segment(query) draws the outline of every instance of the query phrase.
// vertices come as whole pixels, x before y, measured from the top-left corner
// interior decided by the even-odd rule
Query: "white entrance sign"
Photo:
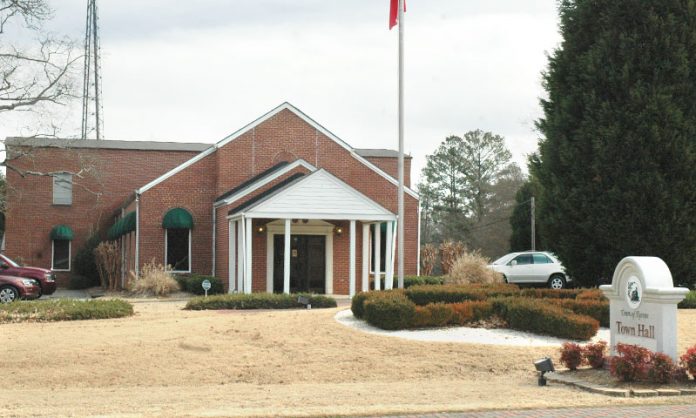
[[[616,344],[620,343],[638,345],[651,350],[664,353],[677,361],[677,304],[688,294],[688,289],[674,287],[672,277],[668,267],[662,259],[655,257],[627,257],[620,261],[615,270],[611,284],[599,287],[610,301],[610,345],[614,356]]]

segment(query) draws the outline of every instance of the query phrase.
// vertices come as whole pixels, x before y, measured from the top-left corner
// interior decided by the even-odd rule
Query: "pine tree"
[[[542,101],[544,115],[537,125],[544,138],[540,141],[540,162],[529,165],[542,186],[539,219],[549,247],[557,253],[571,275],[587,286],[602,278],[610,278],[617,263],[627,255],[660,256],[669,266],[676,283],[693,283],[696,279],[696,80],[696,0],[563,0],[559,4],[563,42],[550,58],[543,84],[549,97]]]

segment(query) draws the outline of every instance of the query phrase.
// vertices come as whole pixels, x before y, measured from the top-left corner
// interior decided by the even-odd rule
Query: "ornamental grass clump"
[[[464,252],[457,257],[450,268],[449,273],[445,278],[445,284],[452,284],[463,285],[470,284],[490,284],[503,283],[503,277],[500,273],[488,268],[489,260],[481,255],[478,250],[471,252]]]
[[[439,248],[440,252],[440,258],[443,276],[449,274],[454,263],[460,256],[466,252],[466,247],[461,241],[457,241],[448,240],[440,244]]]
[[[133,293],[142,295],[165,296],[170,294],[180,289],[179,285],[172,275],[165,267],[152,261],[152,262],[145,264],[142,268],[140,276],[135,278],[129,282],[129,290]]]
[[[422,275],[427,276],[431,275],[436,263],[437,259],[437,249],[434,244],[429,243],[422,246],[421,251],[421,271]]]

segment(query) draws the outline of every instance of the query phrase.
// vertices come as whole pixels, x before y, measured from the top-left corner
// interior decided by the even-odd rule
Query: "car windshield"
[[[511,253],[501,257],[498,259],[492,262],[491,264],[497,265],[501,265],[506,264],[516,255],[515,253]]]
[[[20,265],[8,257],[4,255],[2,255],[1,259],[11,266],[14,267],[20,267]]]

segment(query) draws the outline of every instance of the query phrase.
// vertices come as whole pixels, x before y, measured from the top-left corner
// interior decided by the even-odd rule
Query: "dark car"
[[[37,299],[40,295],[40,286],[38,281],[34,279],[17,277],[13,276],[0,275],[0,303],[9,303],[19,299]]]
[[[39,297],[42,295],[49,295],[54,293],[56,289],[55,273],[52,271],[47,269],[35,267],[25,267],[20,265],[3,254],[0,254],[0,275],[11,276],[34,279],[39,283]]]

